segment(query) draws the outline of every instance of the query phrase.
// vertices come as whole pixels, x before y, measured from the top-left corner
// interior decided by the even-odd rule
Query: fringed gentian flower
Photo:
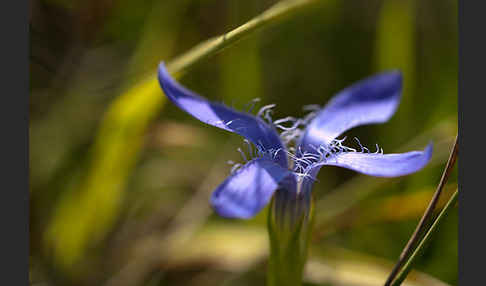
[[[158,78],[164,93],[177,106],[202,122],[243,136],[249,147],[249,160],[242,166],[237,164],[231,174],[213,193],[210,202],[215,211],[223,217],[236,218],[251,218],[269,203],[275,191],[308,196],[320,168],[325,165],[337,166],[349,169],[368,175],[382,177],[393,177],[406,175],[417,171],[424,167],[431,157],[432,145],[427,146],[424,151],[414,151],[398,154],[383,154],[383,150],[376,146],[377,150],[372,152],[358,141],[360,151],[343,145],[344,139],[340,140],[336,138],[348,129],[361,125],[386,122],[394,113],[400,101],[402,85],[402,78],[400,72],[394,71],[373,76],[363,80],[341,91],[323,108],[319,110],[314,106],[312,112],[302,119],[289,117],[278,120],[271,120],[271,108],[275,105],[268,105],[261,108],[257,115],[246,112],[237,111],[222,104],[210,102],[180,85],[170,76],[162,62],[159,67]],[[277,129],[283,130],[279,135]],[[285,122],[291,126],[283,126]]]
[[[431,157],[432,145],[427,146],[424,151],[414,151],[398,154],[384,154],[377,144],[375,152],[371,152],[356,139],[359,150],[343,145],[345,139],[336,139],[339,135],[349,129],[360,125],[386,122],[394,113],[400,101],[402,85],[401,73],[395,71],[376,75],[361,81],[341,91],[323,108],[316,106],[306,107],[311,111],[303,119],[288,117],[273,121],[271,115],[273,104],[262,107],[256,115],[246,112],[237,111],[222,104],[210,102],[185,88],[171,78],[162,62],[159,67],[158,77],[162,88],[168,98],[181,109],[203,122],[243,136],[248,146],[247,154],[238,148],[246,163],[234,165],[231,174],[212,194],[210,202],[215,211],[221,216],[231,218],[251,218],[272,201],[269,211],[268,222],[270,253],[268,268],[267,285],[291,286],[301,285],[303,271],[307,255],[308,238],[312,227],[312,203],[311,190],[321,167],[325,165],[344,167],[368,175],[382,177],[393,177],[406,175],[417,171],[424,167]]]

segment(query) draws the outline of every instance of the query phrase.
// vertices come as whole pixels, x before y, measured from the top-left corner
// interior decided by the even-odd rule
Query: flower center
[[[237,149],[245,163],[250,160],[257,158],[267,158],[271,160],[275,159],[279,152],[285,152],[289,160],[289,168],[296,176],[300,185],[304,178],[308,178],[315,180],[312,174],[314,169],[325,164],[335,156],[339,154],[348,152],[371,153],[367,147],[363,146],[358,138],[354,137],[360,149],[359,152],[356,148],[349,147],[343,144],[347,137],[340,139],[335,139],[326,145],[314,146],[306,146],[309,151],[302,150],[302,146],[297,146],[297,141],[300,138],[309,122],[316,117],[318,112],[322,107],[318,105],[308,105],[303,108],[307,113],[303,118],[297,118],[289,116],[281,119],[273,120],[272,117],[273,109],[277,104],[269,104],[260,108],[256,115],[273,127],[278,131],[285,149],[265,149],[261,146],[252,144],[249,140],[245,139],[246,151],[240,148]],[[243,164],[230,161],[227,162],[233,166],[230,173],[232,173],[239,169]],[[248,112],[251,112],[255,104],[260,99],[256,98],[250,102]],[[373,154],[383,154],[383,149],[376,144],[376,150]]]

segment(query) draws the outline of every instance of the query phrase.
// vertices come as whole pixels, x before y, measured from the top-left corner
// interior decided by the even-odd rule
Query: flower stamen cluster
[[[265,120],[279,132],[280,137],[286,148],[285,150],[281,148],[275,149],[265,149],[260,144],[254,145],[247,139],[242,139],[247,147],[247,154],[240,148],[236,148],[245,163],[251,160],[261,158],[266,158],[272,160],[277,156],[278,152],[284,151],[289,159],[289,169],[301,180],[304,178],[309,178],[315,181],[317,179],[309,174],[311,170],[324,165],[336,155],[349,152],[360,153],[370,153],[369,148],[363,146],[358,138],[353,137],[360,148],[360,152],[356,149],[343,144],[347,137],[341,139],[335,138],[328,144],[322,144],[318,146],[309,145],[314,152],[303,151],[301,147],[295,148],[296,141],[302,134],[310,121],[317,115],[317,111],[323,107],[316,105],[312,105],[304,106],[304,111],[310,111],[302,118],[297,118],[290,116],[275,120],[272,119],[272,114],[277,104],[269,104],[260,108],[256,116]],[[232,161],[227,162],[232,165],[231,174],[240,168],[243,164]],[[251,111],[260,99],[256,98],[250,102],[248,111]],[[384,155],[383,149],[376,144],[376,150],[373,154]],[[285,126],[282,124],[291,122],[291,126]],[[229,121],[227,125],[232,124]]]

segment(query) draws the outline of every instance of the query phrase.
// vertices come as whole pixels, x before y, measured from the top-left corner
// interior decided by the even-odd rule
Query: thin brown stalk
[[[406,261],[413,251],[415,246],[426,229],[443,189],[443,188],[448,180],[456,161],[458,153],[458,137],[456,134],[456,138],[447,163],[442,175],[441,179],[433,196],[427,208],[417,226],[414,232],[407,243],[400,255],[399,259],[392,270],[384,285],[386,286],[390,286],[393,281]]]

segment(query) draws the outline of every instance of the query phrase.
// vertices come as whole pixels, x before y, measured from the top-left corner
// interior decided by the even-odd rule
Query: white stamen
[[[237,150],[241,155],[244,161],[246,162],[248,161],[246,156],[244,152],[243,152],[241,148],[237,148]]]
[[[251,112],[253,109],[256,103],[260,101],[260,98],[253,98],[255,99],[251,100],[249,104],[246,105],[249,105],[247,109],[247,112],[250,113],[251,113]]]

